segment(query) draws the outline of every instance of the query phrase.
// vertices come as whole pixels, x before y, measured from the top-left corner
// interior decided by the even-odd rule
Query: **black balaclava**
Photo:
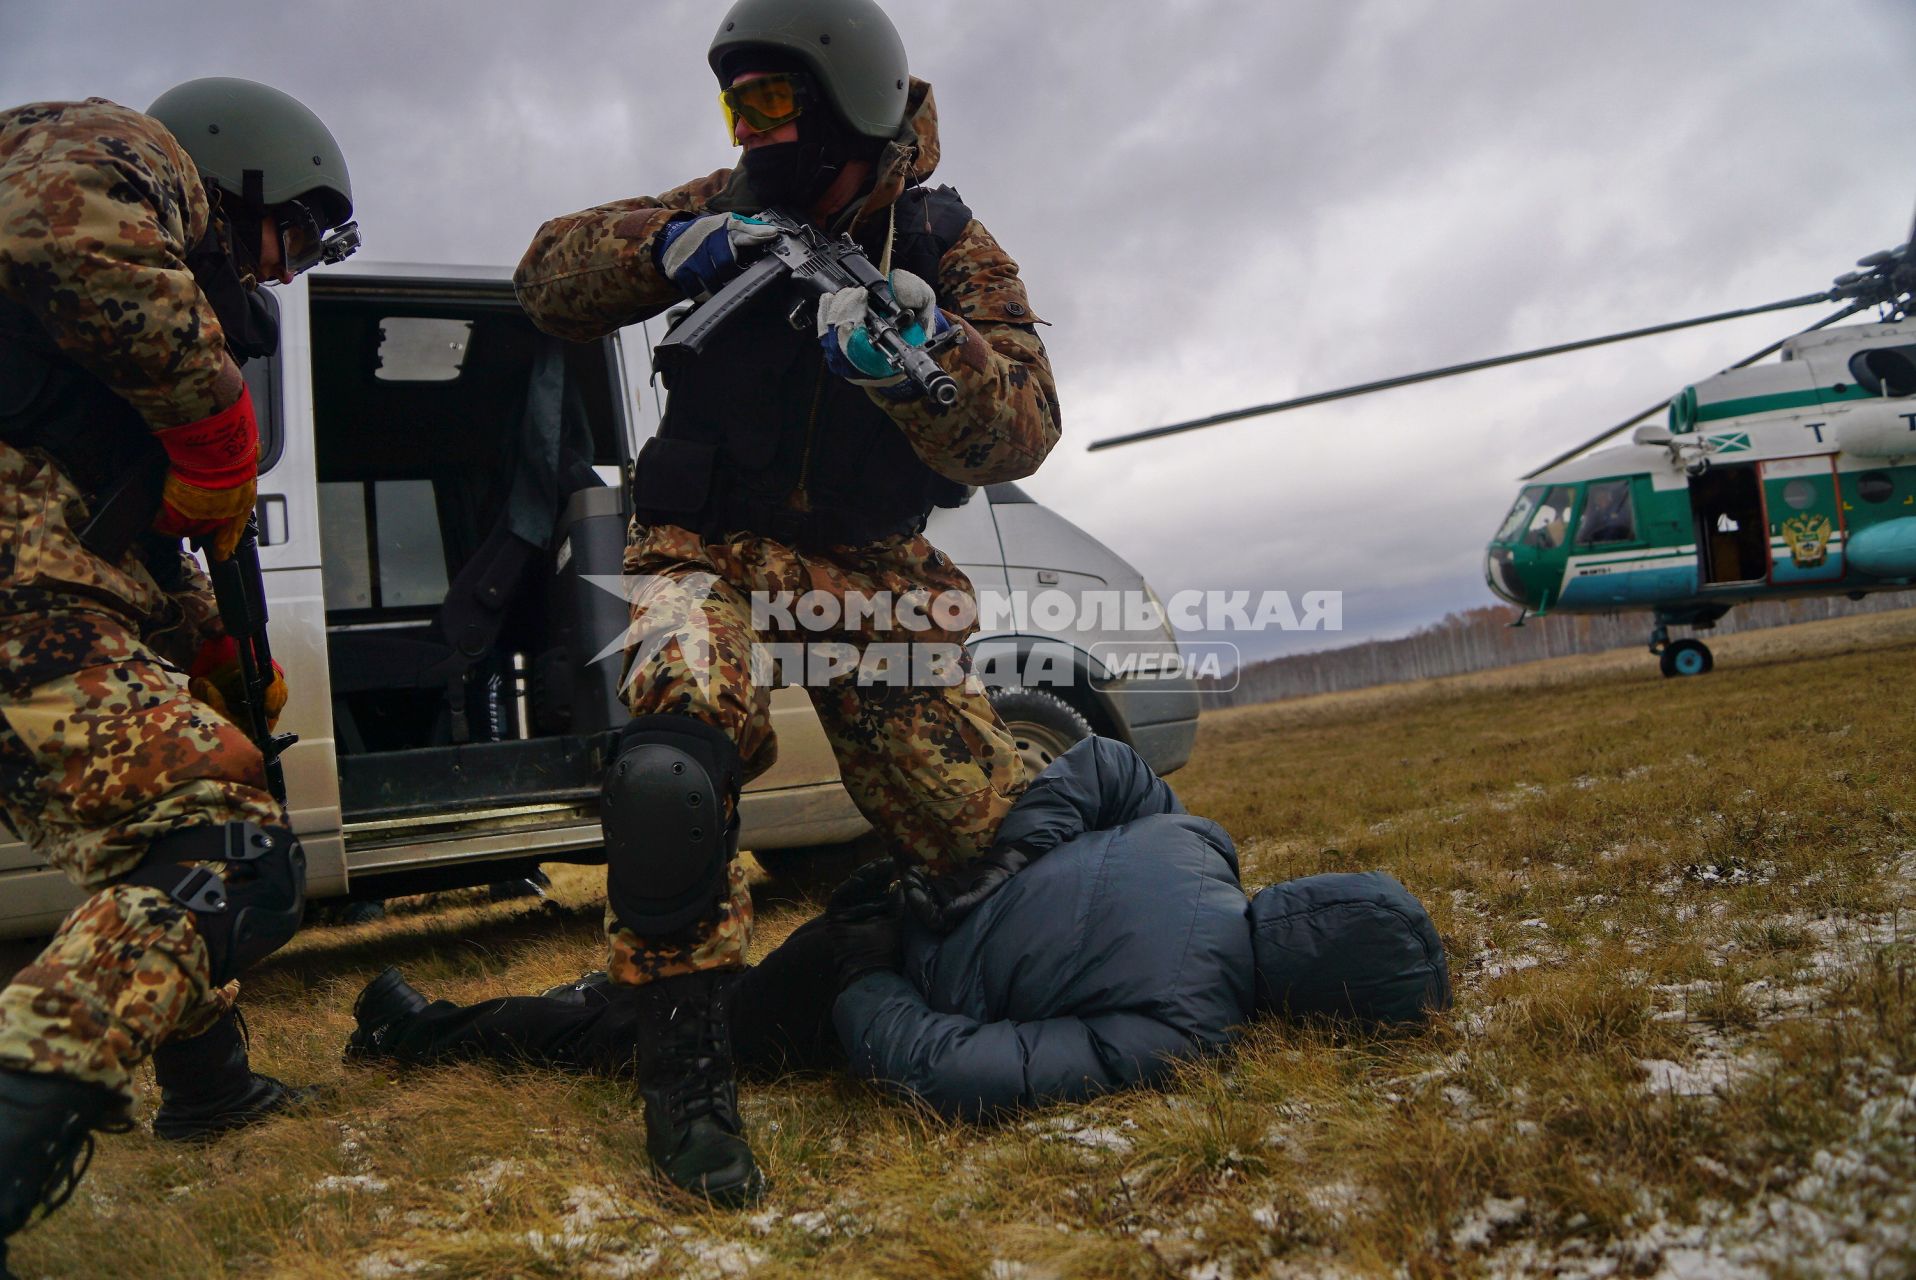
[[[742,71],[797,73],[805,77],[811,106],[797,119],[797,141],[765,145],[746,150],[741,160],[754,195],[768,207],[806,215],[850,161],[875,159],[882,143],[855,132],[839,118],[817,81],[799,60],[783,53],[740,50],[729,56],[724,63],[726,83]]]
[[[270,307],[257,293],[258,252],[263,221],[246,210],[236,218],[222,200],[212,213],[206,234],[185,256],[186,263],[221,324],[227,346],[237,361],[270,356],[277,350],[278,325]],[[245,277],[255,277],[250,287]]]

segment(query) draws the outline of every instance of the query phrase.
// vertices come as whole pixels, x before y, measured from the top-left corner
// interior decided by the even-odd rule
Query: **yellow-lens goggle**
[[[796,119],[803,113],[807,94],[800,77],[789,72],[761,76],[727,87],[719,96],[730,139],[737,145],[737,125],[741,117],[755,132],[768,132]]]

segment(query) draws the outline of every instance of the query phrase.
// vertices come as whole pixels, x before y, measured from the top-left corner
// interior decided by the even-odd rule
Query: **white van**
[[[625,629],[625,601],[582,581],[582,575],[618,575],[625,530],[625,474],[661,412],[643,327],[594,343],[569,344],[539,333],[516,304],[507,274],[494,269],[352,265],[309,274],[271,294],[280,309],[280,355],[248,367],[263,436],[259,513],[271,643],[291,691],[279,728],[300,738],[283,757],[293,821],[307,851],[312,896],[373,898],[518,879],[544,861],[601,861],[597,799],[610,735],[620,722],[617,661],[589,662]],[[1162,774],[1184,764],[1194,737],[1199,699],[1188,680],[1116,677],[1099,652],[1113,638],[1090,625],[1050,635],[1034,629],[1021,602],[1009,624],[979,635],[973,648],[1006,717],[1034,769],[1090,731],[1128,741]],[[1132,567],[1013,485],[1004,483],[933,515],[927,533],[986,592],[1146,591]],[[780,758],[742,797],[743,847],[771,851],[842,841],[864,832],[803,689],[782,688],[772,698]],[[0,843],[0,938],[49,933],[80,896],[20,843]],[[1175,656],[1176,639],[1166,630],[1148,642]]]

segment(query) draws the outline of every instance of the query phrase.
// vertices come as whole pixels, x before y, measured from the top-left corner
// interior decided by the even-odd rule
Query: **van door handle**
[[[287,507],[285,496],[278,494],[261,494],[257,500],[256,513],[258,532],[258,545],[263,546],[281,545],[289,540]]]

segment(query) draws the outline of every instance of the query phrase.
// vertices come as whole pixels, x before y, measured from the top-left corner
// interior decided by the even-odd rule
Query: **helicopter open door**
[[[1705,588],[1765,582],[1769,573],[1769,539],[1766,530],[1762,488],[1756,464],[1715,464],[1690,479],[1690,498],[1696,526],[1700,584]]]
[[[1770,582],[1777,586],[1833,581],[1844,575],[1845,520],[1833,454],[1764,461],[1761,467],[1772,563]]]

